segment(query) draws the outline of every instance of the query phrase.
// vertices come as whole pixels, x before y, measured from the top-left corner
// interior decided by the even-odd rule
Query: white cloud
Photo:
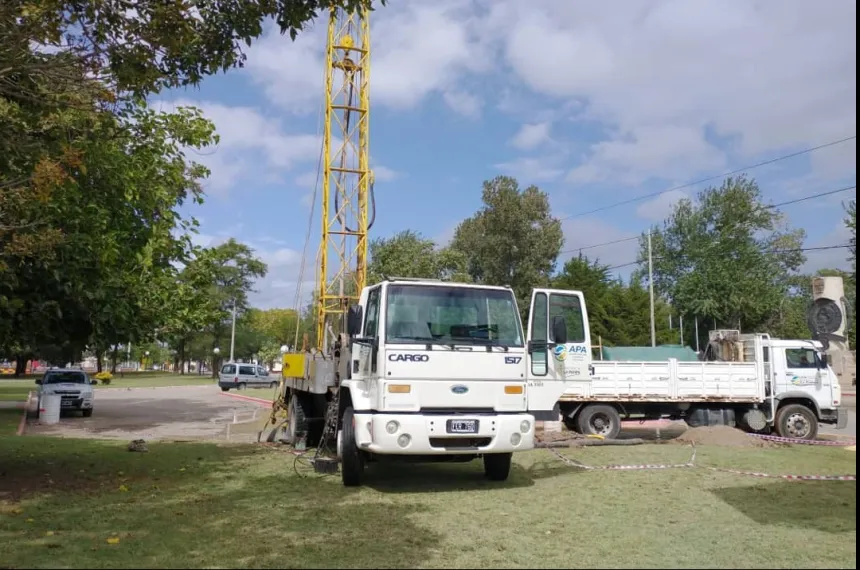
[[[171,101],[163,101],[159,105],[166,110],[180,106],[195,106],[201,109],[204,115],[215,124],[221,142],[214,149],[194,150],[189,151],[189,158],[206,165],[212,172],[204,184],[209,193],[222,194],[241,181],[244,176],[251,174],[259,176],[261,171],[259,167],[261,160],[265,167],[263,171],[270,182],[279,180],[279,173],[301,164],[318,158],[321,146],[321,137],[308,134],[288,134],[278,120],[264,115],[256,108],[239,106],[233,107],[214,102],[178,99]]]
[[[511,144],[516,148],[523,150],[530,150],[550,140],[551,123],[547,121],[533,124],[524,124],[512,139]]]
[[[399,177],[400,173],[392,169],[382,165],[378,165],[376,166],[372,166],[372,170],[374,175],[375,181],[388,182],[393,180]]]
[[[549,156],[547,157],[522,157],[514,160],[492,165],[497,169],[506,174],[517,178],[522,184],[527,185],[542,182],[548,182],[556,180],[565,172],[561,165],[563,157],[559,156]]]
[[[850,264],[849,259],[850,251],[847,247],[830,249],[813,250],[804,252],[808,259],[800,271],[807,273],[812,273],[822,269],[835,269],[850,270]],[[819,240],[813,242],[807,247],[827,247],[848,244],[851,237],[849,229],[838,219],[834,221],[834,226],[829,233]]]
[[[681,200],[688,197],[687,193],[681,190],[671,190],[643,203],[638,207],[636,212],[639,217],[651,222],[657,222],[666,219],[672,211],[673,207]]]
[[[431,93],[440,93],[455,111],[470,115],[478,111],[479,99],[458,86],[457,81],[467,73],[481,72],[489,68],[484,39],[479,35],[480,22],[476,20],[470,4],[451,0],[442,0],[431,3],[399,3],[374,11],[371,17],[371,40],[373,47],[371,79],[371,99],[373,104],[402,109],[412,108]],[[275,104],[293,113],[307,113],[319,108],[323,100],[323,84],[327,16],[316,21],[313,27],[301,33],[294,43],[271,29],[263,39],[249,50],[247,68],[256,82],[262,86],[267,97]]]
[[[663,1],[631,0],[620,13],[612,3],[536,1],[527,3],[511,1],[495,3],[505,57],[512,70],[533,90],[562,100],[581,99],[588,103],[583,118],[613,125],[618,135],[595,145],[592,160],[573,177],[581,181],[619,176],[628,184],[651,173],[675,176],[684,167],[688,173],[720,165],[720,156],[706,140],[706,130],[736,139],[736,151],[745,155],[818,144],[856,132],[856,3],[850,0],[815,3],[798,0],[753,3],[743,0]]]
[[[636,234],[625,228],[620,228],[599,217],[583,217],[575,219],[569,219],[562,222],[562,228],[565,240],[559,260],[559,270],[563,266],[563,262],[572,257],[576,257],[580,252],[591,260],[597,260],[603,265],[607,265],[611,267],[624,266],[611,270],[612,274],[628,275],[637,266],[627,265],[637,260],[639,247],[637,239],[628,239]]]
[[[480,116],[482,103],[481,98],[473,94],[463,91],[449,90],[444,92],[443,99],[452,110],[459,114],[469,118],[476,118]]]

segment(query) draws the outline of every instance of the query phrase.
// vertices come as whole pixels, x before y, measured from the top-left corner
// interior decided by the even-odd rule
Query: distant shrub
[[[113,377],[111,373],[106,371],[103,371],[98,373],[93,377],[97,380],[103,385],[109,385]]]

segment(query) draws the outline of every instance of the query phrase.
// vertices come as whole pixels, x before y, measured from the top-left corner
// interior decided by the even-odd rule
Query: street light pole
[[[232,310],[231,340],[230,347],[230,362],[234,362],[235,331],[236,321],[236,301],[234,296]]]
[[[648,254],[649,276],[650,313],[651,341],[652,347],[656,347],[656,335],[655,312],[654,284],[653,277],[652,237],[651,231],[649,228],[648,237]]]

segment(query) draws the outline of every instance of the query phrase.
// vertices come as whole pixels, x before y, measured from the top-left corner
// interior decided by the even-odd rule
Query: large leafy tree
[[[759,187],[753,180],[739,177],[726,179],[719,188],[708,188],[700,192],[696,201],[685,199],[679,202],[661,228],[653,228],[653,246],[655,286],[660,295],[669,300],[682,315],[709,319],[720,326],[755,330],[765,324],[773,313],[777,311],[791,286],[791,275],[806,261],[801,249],[805,231],[789,229],[779,211],[764,204]],[[647,237],[642,235],[640,260],[647,261]]]
[[[596,260],[592,261],[580,254],[566,262],[561,271],[552,279],[552,286],[556,288],[582,291],[585,298],[593,343],[601,342],[607,346],[647,346],[651,344],[650,325],[650,294],[635,279],[630,285],[611,277],[609,267]],[[659,344],[678,342],[676,337],[667,327],[669,307],[659,298],[655,308],[657,340]]]
[[[432,240],[424,238],[418,233],[411,230],[405,230],[389,238],[377,238],[370,242],[369,251],[368,283],[376,283],[387,277],[409,277],[435,279],[449,279],[458,281],[469,280],[465,270],[465,257],[462,252],[445,248],[439,249]]]
[[[522,312],[526,313],[532,287],[548,284],[555,269],[557,257],[562,247],[563,239],[560,221],[551,215],[547,195],[534,185],[521,190],[515,178],[501,176],[484,183],[482,198],[484,206],[471,217],[463,221],[456,229],[451,249],[460,253],[466,259],[466,270],[473,281],[497,285],[510,285],[516,293]]]
[[[32,43],[75,64],[113,87],[117,92],[143,96],[163,89],[197,84],[208,75],[242,66],[246,58],[243,50],[262,34],[266,20],[273,19],[282,33],[288,33],[293,38],[326,9],[335,6],[350,10],[358,6],[384,5],[387,0],[268,0],[240,2],[229,0],[179,0],[171,2],[160,0],[4,0],[0,5],[0,46],[0,78],[42,76],[50,78],[60,93],[63,85],[71,84],[66,67],[55,57],[24,57]],[[27,90],[10,89],[16,97],[33,97],[33,93]]]

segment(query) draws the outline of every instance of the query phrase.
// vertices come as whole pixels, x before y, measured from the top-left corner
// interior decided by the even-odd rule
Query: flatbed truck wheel
[[[578,432],[584,435],[596,435],[604,437],[606,439],[616,439],[621,430],[621,419],[617,410],[612,406],[601,404],[592,404],[584,407],[579,413],[577,417],[577,423]]]
[[[801,404],[788,404],[778,410],[776,417],[775,427],[779,436],[789,438],[809,440],[813,440],[817,438],[819,424],[815,413],[807,407]]]
[[[363,477],[365,465],[363,456],[361,451],[358,447],[356,441],[354,413],[352,406],[348,406],[344,412],[342,427],[342,460],[341,467],[342,481],[344,486],[351,487],[360,485]]]
[[[512,453],[494,453],[483,455],[483,459],[485,474],[487,478],[493,481],[506,481],[509,475],[512,459]]]

